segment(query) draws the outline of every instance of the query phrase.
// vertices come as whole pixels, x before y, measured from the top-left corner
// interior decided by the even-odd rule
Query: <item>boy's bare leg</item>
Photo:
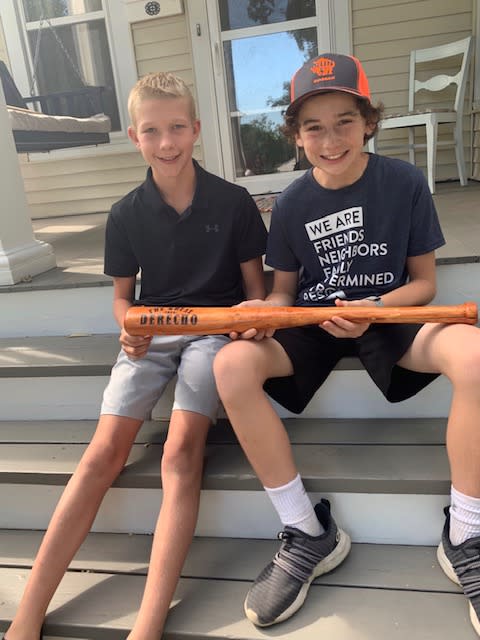
[[[37,555],[17,612],[6,634],[7,640],[38,640],[48,605],[72,559],[91,528],[104,495],[122,469],[127,459],[136,435],[142,423],[138,420],[110,415],[102,415],[99,420],[96,431],[77,468],[68,483],[53,514]]]
[[[403,367],[422,372],[440,372],[451,380],[453,393],[447,431],[447,450],[450,464],[452,484],[459,491],[468,496],[480,498],[480,331],[476,327],[464,325],[446,325],[426,324],[417,335],[412,345],[399,363]]]
[[[178,410],[173,411],[161,464],[163,499],[154,535],[148,572],[145,589],[137,619],[133,628],[128,636],[129,640],[157,640],[161,637],[168,612],[195,529],[197,521],[203,465],[205,439],[210,425],[210,418],[196,413]]]
[[[478,588],[480,577],[478,555],[480,548],[480,332],[476,327],[461,325],[426,325],[420,330],[411,346],[399,364],[413,370],[441,372],[451,380],[453,393],[447,429],[447,449],[450,465],[452,485],[449,508],[445,508],[445,522],[437,554],[439,565],[450,579],[461,586],[469,604],[470,621],[480,637],[480,602]]]
[[[218,390],[224,406],[241,445],[247,457],[263,486],[273,488],[285,485],[294,479],[298,473],[294,462],[288,434],[263,389],[264,381],[271,377],[281,377],[291,375],[293,370],[290,360],[280,344],[271,338],[261,341],[236,341],[225,346],[217,355],[214,365],[214,369]]]
[[[263,384],[267,378],[290,376],[293,372],[293,366],[282,346],[274,339],[265,339],[260,342],[234,342],[223,348],[217,355],[214,366],[218,391],[239,441],[278,514],[284,528],[280,550],[252,584],[244,601],[245,616],[257,626],[266,627],[286,620],[302,606],[314,578],[332,570],[342,562],[350,551],[350,540],[347,534],[338,528],[331,515],[329,501],[321,500],[314,508],[302,483],[295,464],[287,432],[263,390]]]

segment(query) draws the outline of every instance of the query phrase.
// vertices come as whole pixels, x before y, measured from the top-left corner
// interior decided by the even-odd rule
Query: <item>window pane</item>
[[[235,172],[237,177],[248,175],[269,173],[294,170],[295,160],[295,146],[287,142],[281,131],[283,123],[283,113],[289,102],[289,83],[294,72],[307,60],[317,54],[317,33],[315,27],[269,35],[234,40],[224,43],[224,50],[228,97],[234,147]]]
[[[315,0],[251,0],[239,2],[239,0],[219,0],[220,19],[222,31],[262,25],[315,16]]]
[[[119,130],[120,126],[110,54],[104,20],[97,20],[72,25],[28,31],[30,46],[34,60],[38,37],[40,39],[36,67],[34,71],[39,94],[52,96],[46,108],[49,113],[82,117],[103,111],[110,116],[112,123],[112,130]],[[53,94],[65,94],[56,98]],[[97,87],[104,87],[101,92]],[[43,104],[41,110],[45,112]]]
[[[27,22],[40,20],[43,18],[55,18],[73,15],[80,15],[89,12],[102,10],[102,0],[23,0],[24,9]]]

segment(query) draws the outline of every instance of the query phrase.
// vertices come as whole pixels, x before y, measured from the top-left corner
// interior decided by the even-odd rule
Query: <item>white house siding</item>
[[[108,212],[112,203],[119,199],[143,180],[145,173],[145,165],[141,156],[136,152],[105,155],[96,155],[63,160],[40,162],[22,162],[21,167],[32,219],[98,212]]]
[[[400,3],[396,0],[352,0],[353,52],[364,64],[374,99],[383,102],[386,113],[400,113],[406,110],[408,102],[409,55],[411,50],[433,46],[464,38],[472,34],[473,0],[412,0]],[[458,178],[453,148],[440,148],[437,153],[437,179]],[[381,138],[384,144],[407,141],[407,133],[400,131],[385,131]],[[470,160],[470,115],[465,115],[464,140],[466,148],[466,159]],[[425,152],[419,151],[416,161],[423,168],[426,164]],[[451,138],[451,129],[440,129],[441,138]],[[442,98],[438,93],[437,104],[443,106]],[[395,151],[385,151],[391,155]]]
[[[142,158],[132,145],[119,145],[122,150],[116,151],[114,143],[90,149],[82,148],[76,156],[71,150],[68,158],[53,154],[33,154],[19,157],[32,219],[108,211],[112,204],[144,179],[145,165]],[[193,76],[189,36],[184,15],[141,22],[132,25],[132,38],[134,43],[136,64],[139,77],[151,71],[167,70],[179,74],[193,90]],[[195,157],[201,161],[200,144],[195,148]]]

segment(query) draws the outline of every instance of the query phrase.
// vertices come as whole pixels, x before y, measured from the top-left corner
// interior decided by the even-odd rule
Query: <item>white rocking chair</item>
[[[384,150],[408,147],[410,163],[415,164],[415,150],[419,148],[427,148],[427,178],[431,193],[435,193],[435,180],[436,154],[438,146],[454,146],[459,178],[462,186],[467,185],[463,137],[463,119],[465,95],[469,64],[472,53],[473,38],[471,36],[461,40],[440,46],[412,51],[410,55],[410,65],[408,113],[404,115],[388,115],[380,122],[379,130],[402,128],[408,128],[408,145],[390,145],[383,147]],[[454,104],[449,108],[417,108],[415,104],[416,95],[420,90],[439,91],[446,89],[451,84],[456,84]],[[417,66],[422,63],[435,61],[462,55],[460,69],[455,75],[437,74],[426,80],[417,80]],[[453,123],[453,140],[438,141],[438,124]],[[426,144],[415,144],[415,127],[424,126],[426,131]],[[378,144],[378,135],[368,142],[368,151],[377,152]]]

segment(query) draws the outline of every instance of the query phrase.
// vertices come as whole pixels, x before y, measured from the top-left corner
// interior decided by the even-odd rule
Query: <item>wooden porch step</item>
[[[285,418],[283,422],[293,444],[365,444],[384,445],[388,444],[411,445],[444,445],[447,419],[440,418],[388,419],[383,418],[361,419],[307,418]],[[0,420],[0,444],[89,444],[96,426],[96,420],[43,420],[21,421]],[[136,444],[162,444],[165,440],[168,428],[168,420],[151,420],[145,422],[136,437]],[[223,444],[234,444],[238,441],[227,419],[220,419],[211,428],[208,435],[208,443]]]
[[[47,376],[51,377],[66,376],[96,376],[109,375],[113,364],[116,359],[120,346],[117,334],[96,334],[94,335],[48,336],[17,338],[0,338],[0,377],[8,378],[15,377],[32,377]]]
[[[307,490],[313,492],[394,493],[399,494],[448,494],[450,484],[448,463],[444,445],[445,421],[434,419],[361,420],[357,421],[309,419],[289,419],[285,421],[293,443],[293,451]],[[72,474],[91,437],[94,425],[91,421],[20,423],[0,421],[0,483],[7,484],[64,485]],[[261,486],[226,422],[222,420],[212,431],[206,449],[203,489],[229,491],[258,491]],[[115,487],[142,489],[156,489],[160,486],[159,467],[167,423],[148,422],[141,431],[124,470],[115,483]]]
[[[434,547],[354,544],[351,554],[339,568],[314,582],[304,607],[294,617],[269,631],[257,629],[244,618],[242,604],[248,586],[278,548],[277,541],[210,538],[194,539],[172,606],[165,633],[165,639],[187,640],[223,639],[254,640],[270,635],[291,640],[364,640],[384,640],[388,638],[423,640],[454,637],[458,640],[472,640],[477,637],[470,625],[466,600],[457,587],[446,578],[437,564]],[[90,534],[60,586],[50,608],[45,627],[47,635],[104,640],[117,640],[125,638],[134,621],[144,584],[151,537],[107,534]],[[42,533],[4,530],[0,532],[0,629],[4,630],[13,614]]]
[[[450,486],[449,468],[444,447],[435,445],[419,446],[364,445],[359,452],[358,445],[308,445],[293,445],[293,453],[306,488],[310,492],[396,493],[405,494],[447,494]],[[48,485],[65,485],[73,472],[85,449],[86,445],[53,445],[37,444],[28,446],[14,445],[2,445],[0,452],[0,483]],[[238,447],[229,445],[208,445],[206,451],[206,458],[202,489],[214,490],[255,491],[261,487],[251,467]],[[162,453],[162,446],[153,444],[147,448],[143,445],[134,445],[126,466],[112,486],[147,489],[159,487],[159,463]]]
[[[119,348],[117,334],[96,334],[76,336],[48,336],[28,338],[0,338],[0,376],[3,380],[0,386],[0,402],[3,419],[20,420],[52,419],[56,420],[85,419],[97,419],[104,389]],[[341,360],[301,415],[302,418],[332,417],[337,418],[411,418],[432,418],[448,416],[451,393],[450,383],[446,378],[440,377],[415,397],[400,403],[388,403],[370,379],[357,358],[346,358]],[[174,384],[173,380],[151,413],[154,420],[170,417]],[[277,403],[272,404],[282,418],[295,417]],[[345,402],[344,388],[349,388],[349,403]],[[219,415],[225,418],[225,413],[220,409]]]
[[[46,336],[19,338],[0,338],[0,377],[6,378],[15,377],[32,377],[47,376],[51,377],[68,376],[96,376],[109,375],[120,348],[117,334],[94,334],[90,335],[54,336]],[[361,363],[355,358],[344,358],[337,367],[338,370],[357,370],[362,369]]]

